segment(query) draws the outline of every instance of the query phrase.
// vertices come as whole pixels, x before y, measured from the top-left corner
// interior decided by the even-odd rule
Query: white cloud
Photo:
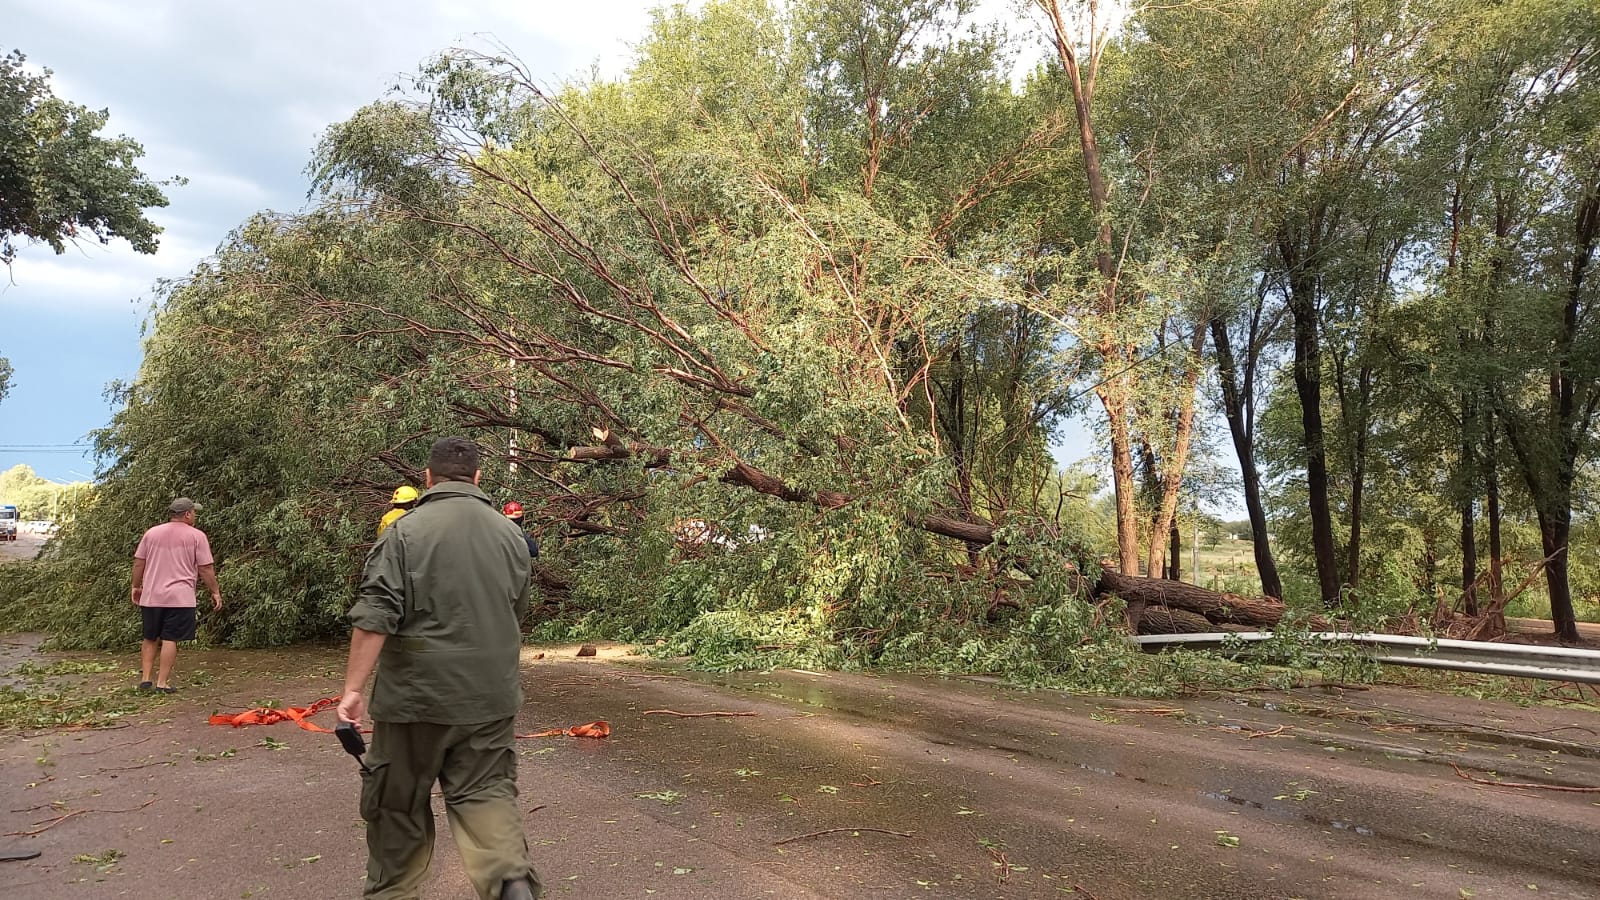
[[[12,282],[0,289],[0,303],[37,307],[97,310],[127,309],[129,305],[148,290],[152,280],[116,267],[86,265],[80,260],[70,260],[64,257],[15,263],[11,275]]]

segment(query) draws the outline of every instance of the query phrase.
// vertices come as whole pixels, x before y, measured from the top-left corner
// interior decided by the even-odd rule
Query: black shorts
[[[161,640],[166,641],[193,641],[196,635],[196,609],[192,607],[161,607],[141,606],[143,629],[143,639],[149,641]]]

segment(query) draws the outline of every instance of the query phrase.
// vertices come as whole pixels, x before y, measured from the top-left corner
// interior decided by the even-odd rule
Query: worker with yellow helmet
[[[410,511],[419,499],[419,492],[410,485],[402,485],[395,490],[391,498],[391,508],[381,519],[377,531],[378,536],[382,535],[387,528]]]

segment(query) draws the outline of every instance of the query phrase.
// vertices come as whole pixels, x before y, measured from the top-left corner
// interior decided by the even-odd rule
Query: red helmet
[[[521,519],[524,514],[523,505],[516,501],[510,501],[505,504],[502,511],[505,517],[513,519]]]

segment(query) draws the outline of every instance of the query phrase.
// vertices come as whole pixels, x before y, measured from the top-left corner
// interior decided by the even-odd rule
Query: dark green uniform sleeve
[[[405,583],[404,544],[395,528],[390,527],[371,550],[366,561],[357,601],[347,615],[354,627],[365,631],[387,635],[397,633],[404,619],[405,605]]]

